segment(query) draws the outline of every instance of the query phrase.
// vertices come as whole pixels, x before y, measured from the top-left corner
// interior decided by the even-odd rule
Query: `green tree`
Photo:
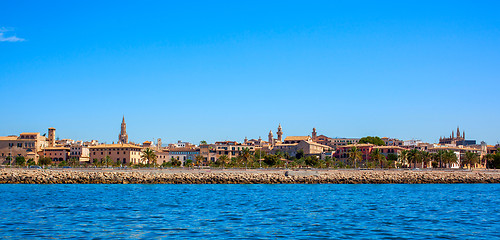
[[[153,150],[149,148],[146,148],[142,153],[141,158],[145,161],[146,161],[148,165],[156,165],[156,161],[157,157]]]
[[[217,161],[221,163],[220,164],[222,165],[222,169],[223,168],[228,164],[230,159],[229,158],[227,155],[223,155],[219,156],[219,157]]]
[[[191,167],[193,166],[193,162],[192,159],[187,159],[185,163],[186,166]]]
[[[362,154],[357,147],[352,147],[349,152],[349,157],[350,161],[354,163],[354,168],[357,168],[357,162],[361,160],[362,158]]]
[[[251,153],[249,148],[243,148],[240,153],[240,157],[244,164],[246,169],[248,165],[251,161],[253,157],[252,153]]]
[[[429,163],[431,160],[431,156],[429,152],[424,151],[420,151],[420,159],[419,159],[422,164],[422,167],[423,169],[425,165],[423,164]]]
[[[280,158],[276,155],[272,154],[270,155],[266,155],[264,158],[264,163],[269,166],[272,167],[273,167],[279,164]]]
[[[386,145],[385,142],[378,137],[376,136],[368,136],[360,139],[359,142],[360,144],[367,143],[373,144],[379,146],[384,146]]]
[[[207,143],[207,141],[203,140],[201,142],[200,140],[200,145],[206,145]]]
[[[449,169],[453,163],[457,163],[458,161],[457,155],[451,150],[449,150],[444,153],[444,162],[447,166]]]
[[[69,160],[69,164],[73,167],[76,167],[74,166],[78,165],[79,162],[78,159],[73,157],[74,158],[70,158]]]
[[[26,162],[25,158],[22,156],[16,156],[15,160],[15,164],[19,166],[24,166]]]
[[[407,150],[403,150],[400,152],[398,157],[401,163],[401,166],[408,167],[407,161],[408,159],[408,155],[409,151]]]
[[[36,164],[33,158],[30,158],[29,160],[28,158],[27,165],[30,166],[36,165]]]
[[[499,151],[495,154],[490,154],[486,155],[486,167],[490,169],[500,169],[500,151]]]
[[[297,152],[295,157],[298,159],[300,159],[304,157],[304,153],[303,149],[299,149]]]
[[[42,157],[39,159],[39,163],[41,166],[45,166],[52,165],[52,159],[48,157]]]
[[[195,159],[196,161],[196,165],[199,166],[203,166],[204,164],[204,158],[201,154],[197,154],[199,155],[196,155]]]
[[[172,156],[170,160],[171,165],[175,167],[177,167],[181,165],[182,163],[180,160]]]
[[[462,162],[462,166],[466,165],[470,166],[469,167],[470,170],[475,164],[479,162],[479,157],[476,153],[470,152],[466,152],[464,156],[464,158]]]
[[[103,161],[107,168],[108,167],[111,165],[112,165],[112,160],[110,156],[109,155],[105,155],[107,156],[103,159]]]
[[[381,153],[380,149],[376,148],[374,148],[370,154],[370,156],[371,160],[377,163],[380,168],[384,168],[384,164],[386,159],[385,156]]]
[[[319,161],[317,156],[311,155],[306,157],[305,158],[305,164],[308,166],[313,167],[317,167],[319,165]]]

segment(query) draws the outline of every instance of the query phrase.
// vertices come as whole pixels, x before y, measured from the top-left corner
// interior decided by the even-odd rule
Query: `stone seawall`
[[[237,171],[233,170],[92,170],[87,169],[77,170],[43,170],[21,169],[0,169],[0,183],[5,184],[281,184],[320,183],[342,184],[397,183],[419,184],[424,183],[500,183],[500,171],[425,171],[381,170],[303,170],[299,171],[289,170],[241,170]]]

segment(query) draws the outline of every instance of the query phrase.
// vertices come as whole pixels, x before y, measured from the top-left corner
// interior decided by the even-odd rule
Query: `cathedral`
[[[128,134],[126,132],[126,125],[124,117],[124,115],[122,120],[121,127],[121,131],[118,137],[118,143],[127,144],[128,142]]]
[[[462,145],[469,145],[467,144],[463,144],[466,142],[465,139],[465,132],[460,133],[459,127],[457,127],[456,133],[456,137],[454,131],[452,131],[449,137],[440,137],[439,142],[439,144],[443,144]]]

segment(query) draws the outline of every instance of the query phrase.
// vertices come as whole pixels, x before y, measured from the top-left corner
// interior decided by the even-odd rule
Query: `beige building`
[[[296,155],[299,150],[303,151],[305,155],[315,155],[319,156],[326,151],[330,151],[331,147],[314,142],[310,136],[289,136],[284,139],[284,143],[276,144],[267,151],[274,154],[279,151],[284,153],[288,153],[292,157]]]
[[[160,151],[155,151],[155,153],[157,157],[156,161],[157,165],[161,165],[162,164],[170,161],[170,155],[169,150],[158,150]]]
[[[42,156],[46,157],[51,158],[53,162],[57,163],[58,162],[66,161],[69,159],[70,149],[69,147],[46,147],[48,148],[44,148],[42,152]]]
[[[128,163],[136,164],[141,163],[145,164],[147,162],[141,159],[142,151],[142,147],[136,145],[130,144],[101,144],[103,145],[91,146],[89,148],[89,158],[91,163],[95,159],[99,160],[104,159],[108,156],[112,159],[113,162],[119,162],[122,164],[130,164]]]
[[[70,147],[70,151],[69,158],[74,158],[78,159],[80,163],[89,163],[90,159],[89,160],[90,151],[89,153],[89,148],[85,146],[75,144]]]
[[[38,161],[39,156],[38,152],[40,152],[44,147],[48,146],[47,138],[39,134],[41,133],[22,133],[18,136],[10,136],[0,137],[0,164],[6,164],[9,156],[13,159],[17,156],[22,156],[28,159],[32,158],[33,160]]]

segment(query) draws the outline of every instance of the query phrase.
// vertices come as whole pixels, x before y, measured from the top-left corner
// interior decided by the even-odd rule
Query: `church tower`
[[[278,130],[277,133],[278,138],[276,139],[280,142],[282,142],[282,136],[283,134],[281,125],[279,124]]]
[[[128,143],[128,134],[126,132],[126,125],[124,117],[124,115],[122,120],[121,127],[121,131],[119,135],[118,143],[120,143],[124,144]]]
[[[457,138],[459,139],[461,136],[460,131],[458,125],[457,127]]]
[[[313,141],[317,136],[317,133],[315,128],[314,127],[312,133],[312,137]]]
[[[274,142],[272,130],[271,129],[268,135],[268,140],[270,145],[274,145]]]

